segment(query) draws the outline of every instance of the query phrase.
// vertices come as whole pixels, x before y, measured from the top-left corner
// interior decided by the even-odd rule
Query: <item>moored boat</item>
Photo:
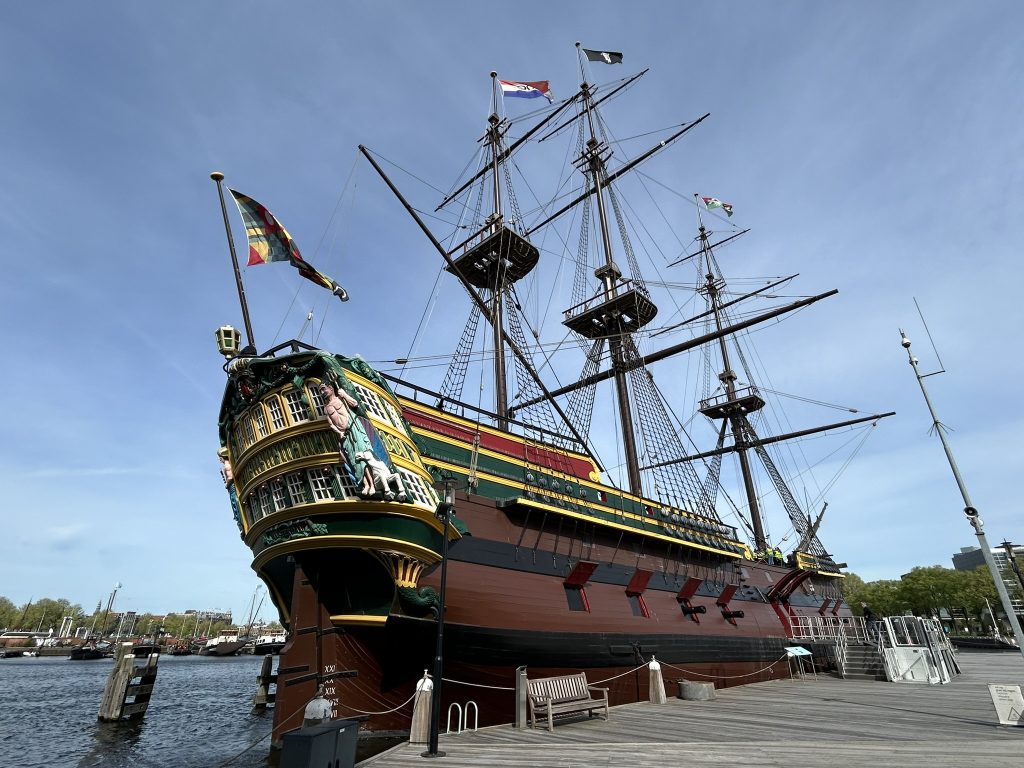
[[[287,640],[287,635],[284,633],[261,635],[256,639],[253,650],[254,655],[266,655],[271,654],[275,655],[280,653]]]
[[[489,209],[468,207],[458,246],[446,250],[406,204],[470,299],[469,319],[444,380],[437,390],[379,371],[361,358],[330,352],[295,340],[258,353],[245,306],[246,343],[227,325],[217,331],[228,379],[219,419],[224,480],[237,525],[289,633],[279,667],[274,740],[290,727],[286,720],[324,685],[338,713],[373,712],[366,726],[375,731],[408,730],[414,686],[432,662],[441,613],[444,617],[444,706],[474,699],[483,725],[512,720],[515,670],[523,665],[536,676],[582,671],[609,686],[613,705],[642,696],[637,670],[654,656],[681,672],[725,683],[771,679],[800,628],[812,621],[853,616],[840,591],[841,568],[817,538],[821,515],[813,521],[797,501],[767,447],[783,439],[876,421],[880,414],[775,437],[764,436],[754,418],[767,405],[738,350],[738,332],[831,295],[823,294],[738,319],[714,254],[712,233],[698,216],[697,250],[685,258],[698,267],[696,291],[707,307],[686,323],[705,323],[704,334],[642,356],[638,340],[651,338],[658,306],[638,267],[612,184],[655,150],[612,170],[597,105],[637,79],[600,90],[584,82],[578,94],[554,107],[517,142],[505,142],[511,121],[499,117],[502,82],[493,74],[493,110],[484,136],[482,169],[440,204],[462,199],[492,201]],[[565,327],[584,354],[578,382],[553,390],[546,387],[527,342],[514,286],[534,273],[541,255],[528,236],[556,217],[528,227],[503,181],[505,164],[516,149],[542,129],[552,133],[577,130],[585,223]],[[696,408],[719,435],[715,449],[694,453],[647,367],[660,359],[707,347],[708,388]],[[290,236],[262,204],[232,189],[246,224],[251,264],[287,260],[305,277],[347,298],[343,289],[303,260]],[[480,316],[492,324],[489,352],[492,405],[467,403],[461,394]],[[750,464],[761,463],[796,538],[788,559],[767,534]],[[744,531],[722,519],[721,463],[724,455],[737,457],[746,503],[738,516]],[[613,431],[625,470],[613,478],[599,459],[591,434]],[[614,383],[615,414],[593,424],[596,384]],[[732,207],[710,196],[694,202],[703,213]],[[656,146],[663,149],[703,120],[686,123]],[[804,642],[821,664],[828,657],[828,643]],[[628,273],[613,256],[612,232],[619,234],[618,254]],[[531,89],[546,96],[546,83],[518,83]],[[370,163],[406,202],[366,149]]]

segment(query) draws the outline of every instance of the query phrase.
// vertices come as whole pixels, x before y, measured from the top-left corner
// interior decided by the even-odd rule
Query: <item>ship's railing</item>
[[[593,307],[608,301],[612,298],[611,294],[605,291],[601,291],[597,295],[587,299],[565,310],[563,314],[566,320],[570,319],[584,313]],[[634,288],[634,281],[629,279],[624,279],[616,283],[617,295],[621,295]],[[636,283],[636,289],[643,291],[642,284]]]
[[[731,401],[737,401],[749,397],[759,397],[759,391],[755,386],[751,385],[737,390],[730,396],[728,393],[722,393],[699,401],[699,410],[709,409],[713,407],[725,404]]]
[[[855,644],[862,644],[867,642],[867,632],[863,617],[804,616],[791,617],[791,621],[794,639],[842,641],[844,645]]]
[[[435,391],[414,384],[383,372],[378,372],[380,376],[392,384],[396,394],[402,394],[399,390],[410,390],[412,401],[419,402],[421,394],[435,401],[429,405],[445,410],[445,406],[450,406],[455,409],[448,411],[468,419],[466,413],[475,414],[486,417],[493,423],[497,423],[500,417],[495,413],[471,404],[456,400]],[[522,429],[525,434],[532,432],[540,433],[565,442],[580,446],[584,445],[571,435],[560,432],[556,432],[505,416],[504,421]]]

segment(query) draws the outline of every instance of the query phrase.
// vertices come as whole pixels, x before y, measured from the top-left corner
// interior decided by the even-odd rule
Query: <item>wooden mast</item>
[[[493,368],[495,403],[495,411],[498,416],[497,426],[504,431],[508,426],[508,400],[505,362],[503,297],[505,284],[505,271],[500,265],[495,271],[490,318],[494,353]],[[498,86],[496,71],[491,71],[492,87],[492,112],[488,119],[487,138],[491,153],[491,167],[493,175],[493,211],[490,217],[490,234],[495,235],[501,230],[503,217],[500,181],[500,159],[499,154],[501,141],[500,122],[497,112]],[[499,258],[499,265],[504,262]]]
[[[762,551],[768,548],[755,487],[747,453],[746,422],[745,413],[763,407],[764,402],[757,397],[737,397],[736,375],[731,366],[726,342],[727,336],[723,334],[717,338],[722,360],[722,370],[718,377],[725,388],[728,408],[720,408],[718,412],[729,422],[740,467],[755,543],[755,550]],[[706,266],[704,289],[711,303],[716,329],[721,334],[723,325],[719,296],[721,284],[715,278],[706,228],[700,223],[699,235]]]
[[[590,137],[586,143],[582,159],[588,169],[592,192],[596,201],[604,260],[604,264],[595,270],[595,275],[602,283],[604,304],[612,305],[619,295],[622,273],[614,260],[608,222],[604,190],[606,183],[605,159],[609,151],[607,146],[597,138],[593,112],[593,99],[589,83],[584,80],[580,87]],[[612,332],[608,337],[611,359],[612,375],[614,379],[628,485],[631,493],[639,496],[642,492],[642,487],[629,387],[626,376],[624,337],[627,331],[620,327],[618,333]]]

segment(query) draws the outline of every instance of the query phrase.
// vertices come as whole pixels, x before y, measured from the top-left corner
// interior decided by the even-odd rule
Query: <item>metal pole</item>
[[[995,584],[996,590],[1013,632],[1022,656],[1024,656],[1024,634],[1014,611],[1004,582],[992,555],[991,550],[984,532],[984,526],[977,509],[973,505],[945,435],[945,429],[937,417],[918,367],[918,359],[911,353],[911,343],[901,329],[902,345],[907,351],[909,362],[913,369],[947,458],[965,505],[964,514],[975,531],[984,559]]]
[[[1016,576],[1018,581],[1021,585],[1022,589],[1024,589],[1024,577],[1018,564],[1014,552],[1014,545],[1006,539],[1001,544],[1007,555],[1008,564],[1013,572]]]
[[[454,484],[449,480],[445,485],[445,499],[437,507],[435,514],[442,524],[441,567],[439,598],[439,612],[432,689],[428,750],[420,754],[422,758],[444,757],[446,753],[438,750],[443,668],[443,640],[448,540],[449,515],[453,511],[454,501]]]
[[[247,348],[251,348],[255,353],[255,345],[253,332],[243,285],[238,264],[237,256],[231,230],[224,197],[222,184],[224,177],[223,173],[214,171],[210,174],[210,178],[216,182],[232,263],[246,334]]]

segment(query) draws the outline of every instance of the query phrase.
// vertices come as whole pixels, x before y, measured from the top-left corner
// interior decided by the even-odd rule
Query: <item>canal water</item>
[[[0,659],[0,766],[36,767],[169,768],[263,768],[268,765],[272,709],[261,715],[249,714],[262,656],[219,657],[161,657],[154,691],[145,719],[133,723],[115,724],[99,723],[96,718],[105,683],[113,664],[111,660],[71,661],[63,657]]]

